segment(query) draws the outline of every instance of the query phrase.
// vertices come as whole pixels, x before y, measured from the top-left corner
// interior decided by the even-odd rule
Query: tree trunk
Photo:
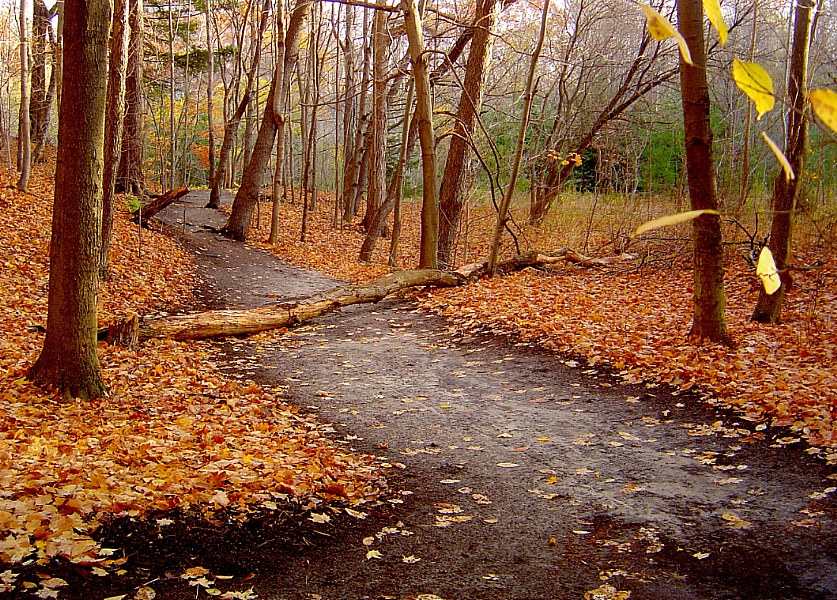
[[[492,277],[495,274],[503,229],[506,227],[509,209],[516,185],[517,178],[521,161],[530,117],[534,84],[534,78],[544,41],[550,1],[546,0],[542,10],[539,34],[534,51],[530,60],[522,113],[515,153],[513,157],[510,176],[499,208],[488,259],[489,273]]]
[[[408,156],[417,136],[417,130],[411,117],[413,109],[414,91],[414,82],[410,80],[404,110],[402,132],[398,162],[395,167],[386,194],[386,200],[376,213],[370,224],[360,251],[359,260],[364,261],[370,261],[377,240],[390,212],[394,210],[392,238],[390,246],[389,261],[389,266],[395,266],[401,226],[400,217],[400,208],[403,184],[403,176]]]
[[[38,162],[41,150],[48,132],[52,102],[55,96],[55,62],[53,57],[53,72],[47,86],[46,73],[46,64],[47,44],[52,42],[53,38],[50,22],[51,15],[43,0],[35,0],[33,18],[33,46],[30,112],[31,143],[33,147],[31,158],[33,164]]]
[[[215,178],[215,152],[214,129],[214,105],[213,101],[215,81],[214,80],[214,49],[212,44],[211,29],[211,21],[212,5],[211,0],[205,0],[205,16],[207,59],[207,101],[208,139],[208,167],[207,182],[211,185]]]
[[[99,260],[99,277],[104,280],[108,277],[109,261],[109,253],[112,234],[115,185],[117,160],[120,155],[125,111],[125,90],[128,44],[128,0],[115,0],[114,6],[113,23],[111,30],[109,72],[107,86],[107,108],[105,130],[101,241]]]
[[[19,159],[18,166],[21,173],[17,183],[17,190],[27,192],[31,169],[30,93],[29,78],[29,24],[29,9],[27,0],[21,0],[20,7],[19,28],[20,36],[20,62],[21,66],[20,85],[20,105],[18,143],[19,151]]]
[[[245,170],[241,186],[236,195],[231,214],[223,231],[226,236],[241,241],[245,240],[249,231],[251,219],[259,199],[259,194],[277,131],[277,123],[273,115],[274,97],[289,82],[290,74],[298,57],[298,41],[300,30],[311,8],[312,0],[298,0],[290,19],[288,30],[285,36],[285,63],[277,63],[264,113],[251,159]],[[277,77],[282,78],[277,83]]]
[[[765,323],[776,323],[780,321],[784,298],[791,281],[787,268],[791,253],[793,218],[804,174],[804,165],[807,137],[807,76],[811,29],[811,15],[814,4],[812,0],[799,0],[796,4],[790,64],[787,86],[788,110],[788,124],[785,145],[785,154],[795,173],[795,178],[788,181],[781,168],[775,177],[772,200],[773,216],[769,246],[781,278],[781,287],[770,296],[761,288],[752,320]]]
[[[242,98],[231,119],[225,122],[224,135],[215,172],[215,177],[210,184],[210,197],[207,208],[220,208],[220,191],[228,172],[229,159],[241,121],[249,103],[253,98],[252,89],[260,64],[262,47],[261,42],[267,26],[270,9],[270,0],[265,0],[262,9],[259,31],[259,36],[254,46],[254,52],[250,67],[247,72],[245,90]]]
[[[364,219],[367,231],[367,241],[372,231],[372,226],[379,209],[383,208],[386,184],[387,90],[386,75],[386,65],[389,36],[386,30],[386,15],[381,9],[375,12],[373,28],[373,96],[372,133],[369,146],[370,152],[367,193],[367,204]],[[372,247],[365,240],[360,252],[360,260],[368,262],[371,258]],[[373,237],[379,235],[382,223],[376,223],[377,231],[373,233]]]
[[[65,68],[73,76],[64,78],[63,82],[50,253],[49,292],[47,331],[42,352],[28,375],[37,383],[53,386],[74,397],[87,398],[101,397],[105,393],[97,351],[97,266],[100,243],[103,155],[108,45],[111,20],[111,0],[66,0],[66,23]]]
[[[363,30],[363,62],[362,73],[357,110],[356,126],[350,136],[350,140],[345,151],[347,157],[344,169],[343,196],[343,217],[345,222],[351,222],[357,212],[357,199],[359,195],[359,183],[362,178],[360,172],[362,163],[362,158],[366,145],[369,115],[367,115],[366,108],[370,74],[371,48],[369,37],[369,18],[368,11],[364,11]]]
[[[489,264],[483,262],[466,265],[455,271],[444,271],[428,269],[397,272],[369,282],[343,286],[300,300],[252,309],[234,310],[218,310],[138,320],[135,314],[123,322],[113,324],[99,332],[100,338],[109,342],[131,344],[148,338],[168,338],[180,340],[191,340],[248,335],[264,331],[290,327],[344,307],[358,304],[379,302],[388,296],[406,289],[421,287],[452,287],[466,284],[485,275]],[[531,268],[548,268],[563,262],[570,262],[589,267],[607,266],[619,261],[636,259],[632,254],[601,258],[589,258],[565,248],[551,253],[533,252],[515,257],[498,265],[496,270],[505,273]]]
[[[142,162],[144,137],[144,111],[143,80],[144,58],[144,7],[143,0],[130,0],[130,13],[129,17],[130,35],[125,100],[126,105],[123,129],[123,136],[115,189],[119,193],[130,193],[138,196],[144,193],[145,187]]]
[[[498,0],[476,0],[476,13],[473,26],[474,32],[467,61],[463,88],[460,95],[459,103],[439,193],[440,213],[439,244],[439,263],[444,267],[452,264],[452,254],[459,227],[460,218],[466,195],[466,164],[470,151],[470,142],[482,102],[483,86],[491,52],[491,44],[497,12]]]
[[[141,226],[147,226],[150,219],[183,196],[189,193],[189,188],[182,187],[165,192],[146,204],[137,209],[132,212],[134,221]]]
[[[285,86],[285,77],[283,72],[281,76],[282,88],[274,101],[273,105],[265,108],[272,110],[278,133],[277,139],[276,162],[274,172],[271,223],[269,238],[269,244],[278,244],[281,224],[280,219],[280,202],[278,188],[280,175],[283,169],[285,153],[285,142],[284,125],[286,120],[287,90]],[[277,42],[275,56],[276,64],[284,64],[286,51],[285,44],[285,25],[284,6],[281,1],[277,6],[275,31],[277,32]]]
[[[707,209],[717,210],[717,203],[712,152],[712,133],[710,125],[710,98],[707,84],[702,5],[700,0],[678,0],[677,7],[680,31],[687,42],[694,65],[688,65],[680,57],[680,75],[684,125],[687,176],[692,210]],[[729,343],[725,322],[725,299],[722,238],[719,215],[703,215],[692,221],[694,274],[693,295],[693,322],[689,337],[697,342],[704,339],[714,342]]]
[[[435,133],[433,127],[433,112],[428,69],[428,60],[425,52],[421,20],[415,0],[401,0],[401,7],[404,13],[417,102],[415,118],[419,132],[422,160],[423,199],[421,217],[420,251],[419,268],[436,268],[438,261],[437,253],[438,249],[439,210],[436,190],[436,162]]]
[[[752,103],[745,97],[746,111],[744,124],[743,143],[741,154],[739,198],[736,206],[735,215],[739,215],[746,203],[750,187],[750,145],[752,118]],[[754,2],[752,8],[753,13],[752,22],[752,26],[748,56],[750,62],[754,61],[756,43],[758,26],[758,2]]]

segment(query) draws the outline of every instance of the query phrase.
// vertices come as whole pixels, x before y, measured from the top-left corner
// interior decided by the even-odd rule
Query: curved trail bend
[[[605,374],[538,350],[490,337],[455,337],[444,321],[404,302],[388,302],[351,308],[322,318],[282,336],[219,342],[218,363],[233,375],[288,388],[291,399],[333,425],[335,439],[395,465],[389,471],[396,502],[345,528],[313,534],[304,546],[284,547],[282,539],[266,540],[258,558],[244,565],[260,598],[317,600],[415,598],[555,600],[584,598],[585,592],[606,583],[632,593],[631,599],[837,599],[837,544],[834,497],[816,494],[834,483],[827,468],[807,458],[800,449],[745,443],[734,432],[747,425],[728,418],[713,426],[718,417],[695,400],[655,388],[620,385]],[[288,266],[266,252],[224,239],[203,226],[221,226],[224,217],[204,208],[207,193],[196,192],[162,214],[163,220],[185,230],[185,243],[196,253],[205,303],[212,308],[252,307],[326,290],[337,282],[318,273]],[[195,590],[174,582],[164,598],[194,597]],[[395,528],[367,548],[361,541],[388,526]],[[369,549],[377,549],[383,558],[366,559]]]

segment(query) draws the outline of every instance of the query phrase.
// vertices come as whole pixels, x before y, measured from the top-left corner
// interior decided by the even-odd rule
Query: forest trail
[[[303,547],[284,548],[280,540],[265,540],[262,559],[240,567],[256,574],[249,582],[262,599],[579,599],[598,587],[588,598],[607,598],[658,599],[837,598],[837,503],[822,490],[835,484],[828,469],[796,449],[774,448],[763,442],[744,442],[746,423],[717,416],[696,399],[655,388],[622,385],[607,374],[539,350],[491,337],[452,337],[444,321],[402,300],[345,309],[287,333],[218,343],[218,363],[231,374],[275,386],[288,386],[289,397],[333,426],[335,439],[390,462],[391,501],[348,528],[314,530]],[[251,307],[326,290],[337,282],[323,275],[286,265],[264,251],[224,239],[207,228],[221,226],[223,215],[205,208],[206,192],[195,192],[160,214],[165,222],[184,231],[185,241],[197,256],[202,296],[209,308]],[[161,596],[165,598],[195,598],[195,590],[175,580]],[[380,558],[366,558],[370,549],[380,552]],[[362,539],[380,533],[368,547]]]

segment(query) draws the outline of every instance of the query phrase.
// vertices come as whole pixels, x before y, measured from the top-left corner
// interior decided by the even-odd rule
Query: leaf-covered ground
[[[448,317],[457,328],[508,334],[593,363],[609,365],[630,381],[654,381],[705,391],[708,401],[731,407],[761,427],[780,426],[789,428],[777,443],[791,445],[803,438],[812,446],[808,451],[837,464],[837,355],[837,263],[825,247],[812,247],[796,257],[796,264],[813,264],[816,258],[827,262],[817,269],[796,271],[781,325],[762,325],[749,321],[758,293],[759,282],[740,254],[730,251],[727,262],[727,321],[737,347],[693,346],[686,342],[691,312],[691,274],[687,244],[676,242],[680,249],[675,258],[664,241],[629,249],[662,254],[664,266],[599,270],[564,266],[550,273],[524,272],[459,288],[433,291],[422,298],[424,305]],[[299,241],[300,213],[297,205],[282,205],[282,241],[271,251],[294,264],[310,267],[347,280],[365,280],[387,272],[388,239],[380,240],[372,264],[358,264],[357,255],[364,236],[357,226],[334,230],[329,200],[321,210],[310,216],[307,242]],[[492,217],[487,209],[471,209],[462,228],[463,240],[457,250],[457,264],[480,260],[486,255]],[[543,249],[579,244],[585,237],[586,218],[561,221],[562,226],[528,230],[520,237],[522,246]],[[418,205],[407,203],[398,265],[409,268],[417,264]],[[596,221],[590,236],[590,247],[603,247],[619,227],[630,232],[631,224]],[[267,248],[269,208],[261,207],[260,246]],[[514,249],[507,241],[506,255]],[[678,232],[688,235],[688,226]]]
[[[282,401],[282,391],[226,379],[212,363],[209,345],[154,341],[136,350],[99,346],[110,397],[96,402],[69,401],[31,385],[24,376],[43,344],[43,335],[30,327],[46,323],[52,172],[51,164],[36,167],[27,195],[14,191],[12,175],[0,170],[0,244],[5,249],[0,277],[0,451],[0,593],[29,590],[41,597],[57,597],[64,582],[49,575],[50,565],[72,562],[95,574],[128,568],[120,552],[101,548],[95,539],[98,527],[119,517],[157,516],[170,509],[207,518],[220,511],[245,519],[248,512],[280,510],[285,500],[310,511],[332,501],[351,507],[376,497],[385,485],[371,457],[344,451],[325,438],[324,428]],[[143,231],[141,244],[125,210],[119,210],[116,219],[112,276],[100,290],[100,322],[133,310],[142,314],[193,305],[194,268],[190,257],[165,235]]]

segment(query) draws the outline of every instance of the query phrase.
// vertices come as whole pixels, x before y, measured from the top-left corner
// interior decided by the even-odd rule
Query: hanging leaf
[[[654,40],[658,41],[662,41],[672,37],[677,41],[683,61],[689,65],[693,64],[688,46],[684,38],[669,21],[649,5],[645,4],[639,4],[646,18],[646,24],[649,32]]]
[[[833,131],[837,133],[837,91],[823,88],[810,91],[809,98],[812,106],[815,113],[820,120]]]
[[[785,174],[786,180],[793,180],[795,176],[793,169],[786,157],[782,151],[765,132],[761,132],[761,135],[765,142],[773,153],[782,167]]]
[[[770,295],[774,294],[781,286],[781,280],[772,254],[768,247],[762,247],[757,265],[756,273],[762,283],[766,293]]]
[[[646,232],[659,228],[678,224],[690,221],[704,214],[710,214],[719,215],[719,211],[712,209],[702,209],[679,213],[658,218],[647,222],[641,225],[632,233],[631,237],[636,237]]]
[[[734,58],[732,66],[732,76],[738,88],[748,96],[754,103],[757,113],[757,120],[772,109],[775,103],[775,98],[773,94],[773,81],[765,69],[757,63],[741,61]]]
[[[719,0],[703,0],[703,9],[708,19],[717,32],[718,34],[721,45],[725,45],[728,37],[728,28],[721,11]]]

